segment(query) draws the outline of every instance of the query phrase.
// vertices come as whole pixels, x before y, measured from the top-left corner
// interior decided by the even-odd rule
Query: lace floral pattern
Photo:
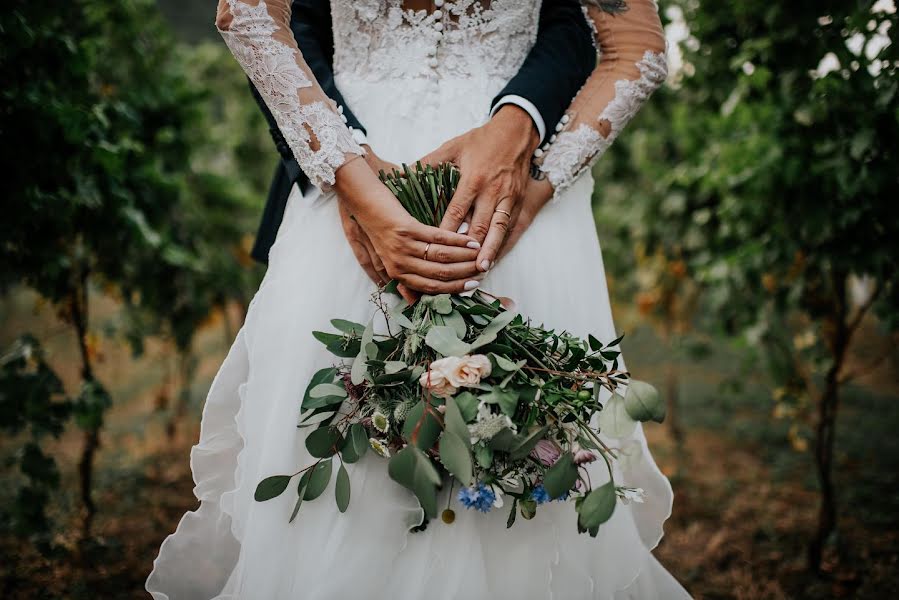
[[[402,0],[332,0],[332,14],[335,47],[334,62],[335,73],[349,74],[367,81],[378,81],[390,78],[419,78],[436,80],[448,77],[485,77],[506,81],[512,78],[524,60],[536,37],[541,0],[494,0],[488,4],[475,0],[447,0],[435,11],[404,9]]]
[[[297,48],[275,38],[280,28],[263,0],[254,6],[240,0],[226,0],[232,19],[227,29],[219,29],[228,47],[258,90],[273,114],[284,137],[301,167],[315,185],[326,187],[334,183],[336,170],[345,162],[347,154],[364,154],[331,102],[321,93],[301,66],[302,59]]]
[[[597,125],[606,122],[609,126],[609,133],[604,137],[597,129],[582,123],[575,129],[558,133],[555,140],[544,155],[540,170],[544,172],[557,193],[569,185],[586,169],[591,167],[609,148],[627,124],[637,113],[650,96],[667,79],[667,63],[665,54],[647,51],[637,65],[641,76],[635,80],[620,80],[615,83],[615,96],[598,117]]]

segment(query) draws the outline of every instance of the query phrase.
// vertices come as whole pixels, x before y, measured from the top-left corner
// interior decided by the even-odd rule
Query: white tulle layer
[[[671,486],[654,464],[639,427],[630,444],[642,449],[642,458],[615,480],[647,491],[646,504],[620,505],[595,539],[577,533],[572,505],[561,503],[541,506],[535,519],[506,529],[507,507],[485,515],[468,511],[452,501],[458,517],[452,526],[433,521],[423,533],[407,532],[422,516],[413,496],[386,477],[386,462],[371,453],[350,468],[352,499],[348,512],[338,513],[330,491],[314,502],[305,503],[293,524],[287,524],[295,492],[261,504],[252,499],[256,484],[267,475],[293,472],[311,462],[303,444],[307,430],[296,429],[300,397],[314,371],[334,363],[334,358],[310,335],[313,330],[330,330],[329,319],[337,317],[365,322],[373,312],[369,299],[373,289],[345,243],[333,197],[315,192],[304,198],[294,190],[262,285],[251,304],[246,321],[211,388],[203,415],[200,441],[190,455],[200,509],[186,514],[162,546],[146,587],[156,600],[209,599],[280,599],[343,600],[354,597],[412,600],[496,599],[681,598],[690,596],[651,556],[672,506]],[[588,174],[541,213],[513,251],[485,278],[483,289],[516,299],[519,311],[548,325],[610,341],[616,336],[590,204],[593,183]],[[385,159],[411,161],[443,141],[478,124],[499,84],[479,85],[463,81],[440,87],[450,92],[432,97],[425,88],[337,81],[346,98],[368,128],[369,141]],[[609,478],[599,466],[591,474],[595,485]],[[414,98],[433,98],[425,107]]]

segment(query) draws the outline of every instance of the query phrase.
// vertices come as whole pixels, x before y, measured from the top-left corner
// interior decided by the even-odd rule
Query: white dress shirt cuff
[[[500,107],[506,104],[513,104],[525,110],[531,117],[538,131],[539,137],[542,143],[546,133],[546,128],[544,120],[537,108],[534,104],[525,98],[517,95],[506,95],[501,98],[493,107],[490,112],[491,117],[498,111]]]

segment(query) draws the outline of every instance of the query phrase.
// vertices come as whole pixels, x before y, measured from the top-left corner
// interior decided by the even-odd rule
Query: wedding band
[[[423,260],[427,261],[428,259],[428,252],[430,248],[431,244],[432,243],[427,243],[426,247],[423,254]]]
[[[497,209],[496,208],[495,213],[501,213],[511,218],[512,214],[509,212],[501,209]]]

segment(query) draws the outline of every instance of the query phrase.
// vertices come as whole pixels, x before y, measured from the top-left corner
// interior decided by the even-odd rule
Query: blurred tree
[[[819,569],[823,550],[835,530],[837,516],[833,478],[834,435],[841,387],[855,375],[846,368],[847,351],[866,313],[875,307],[883,327],[894,332],[899,322],[899,188],[899,123],[897,17],[892,1],[770,3],[760,0],[723,3],[672,0],[668,14],[683,17],[691,32],[679,46],[685,60],[672,88],[666,89],[641,117],[645,127],[617,150],[631,161],[624,169],[636,178],[634,201],[646,201],[620,231],[645,241],[648,256],[659,250],[670,260],[682,259],[704,291],[704,301],[729,331],[740,331],[761,346],[778,383],[779,412],[798,418],[792,434],[796,447],[804,445],[803,415],[808,418],[822,497],[817,529],[809,549],[810,567]]]
[[[73,403],[74,418],[85,434],[79,469],[84,511],[83,532],[88,535],[95,508],[92,497],[93,465],[105,413],[112,400],[95,375],[89,327],[91,285],[118,296],[130,310],[129,338],[137,352],[145,335],[161,331],[171,336],[180,352],[188,354],[194,331],[213,309],[234,298],[245,304],[252,277],[239,261],[249,262],[241,245],[255,210],[244,188],[233,184],[230,173],[194,170],[194,161],[210,154],[212,142],[204,125],[210,96],[187,72],[188,60],[177,53],[150,0],[76,0],[57,5],[16,0],[0,14],[4,43],[0,51],[0,71],[4,79],[0,127],[0,155],[7,166],[7,209],[0,223],[2,265],[0,287],[26,283],[55,304],[62,319],[74,328],[81,358],[81,389]]]

